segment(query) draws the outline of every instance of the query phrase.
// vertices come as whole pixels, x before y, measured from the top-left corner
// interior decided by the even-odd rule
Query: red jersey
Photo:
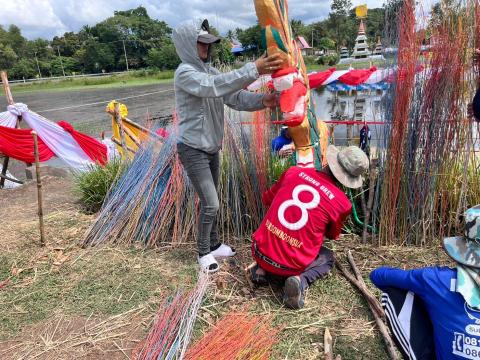
[[[263,194],[262,201],[266,206],[270,206],[260,226],[253,235],[252,253],[258,264],[267,271],[277,275],[290,276],[301,274],[316,258],[322,245],[324,236],[331,239],[337,239],[341,233],[341,229],[345,220],[351,211],[351,203],[343,192],[335,186],[333,180],[326,174],[318,172],[312,168],[290,167],[272,187]]]

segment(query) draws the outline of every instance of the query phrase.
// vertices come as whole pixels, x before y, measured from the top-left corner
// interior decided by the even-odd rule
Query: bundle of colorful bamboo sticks
[[[477,139],[472,127],[472,121],[466,117],[467,104],[471,98],[472,80],[472,51],[475,41],[475,24],[480,20],[474,16],[480,0],[441,3],[440,12],[429,20],[428,31],[419,31],[419,11],[412,0],[405,0],[400,10],[394,13],[397,32],[391,31],[389,40],[391,45],[398,45],[398,54],[391,66],[398,68],[396,80],[385,101],[385,114],[386,124],[383,146],[380,150],[380,174],[375,205],[376,217],[379,227],[379,244],[426,244],[447,235],[461,232],[459,217],[467,207],[480,202],[480,179],[477,175],[479,163]],[[422,47],[426,42],[429,47]]]
[[[140,242],[149,247],[192,242],[195,237],[196,229],[195,225],[198,201],[176,153],[175,131],[169,131],[171,135],[164,145],[153,141],[143,143],[125,172],[109,193],[97,218],[87,233],[84,245],[95,245],[109,241],[120,243]],[[219,213],[219,234],[223,240],[227,239],[249,237],[261,221],[264,211],[260,194],[272,180],[268,173],[273,160],[269,157],[271,137],[271,130],[264,120],[256,125],[260,130],[242,126],[240,121],[241,113],[231,110],[226,113],[225,135],[221,157],[221,169],[219,191],[221,206]],[[258,134],[252,137],[252,132]]]
[[[179,292],[174,296],[164,301],[161,305],[156,316],[151,330],[144,341],[141,342],[132,353],[132,358],[139,360],[160,360],[183,359],[190,341],[195,320],[209,283],[209,279],[207,273],[200,273],[197,283],[194,289],[188,292]]]
[[[279,329],[272,328],[270,319],[263,316],[256,316],[242,310],[242,312],[232,313],[225,316],[196,343],[190,348],[186,354],[185,359],[190,360],[208,360],[212,359],[221,360],[258,360],[269,359],[273,345],[278,342],[278,335]]]
[[[89,230],[85,239],[85,245],[94,245],[107,241],[130,243],[138,240],[148,246],[170,243],[170,233],[175,234],[174,242],[181,242],[193,227],[194,220],[193,213],[193,196],[189,187],[185,176],[176,156],[174,139],[172,136],[164,145],[153,141],[144,143],[135,156],[132,162],[114,187],[110,190],[98,217]],[[176,216],[180,211],[182,216]]]

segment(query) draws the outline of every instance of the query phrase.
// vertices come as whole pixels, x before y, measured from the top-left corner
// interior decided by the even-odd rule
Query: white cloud
[[[33,34],[49,34],[68,31],[68,27],[62,22],[55,12],[53,8],[54,1],[48,0],[20,0],[14,1],[4,0],[0,0],[0,24],[5,25],[14,24],[21,28],[24,35]]]
[[[172,27],[185,20],[197,18],[208,18],[211,24],[218,28],[223,33],[230,29],[238,27],[246,27],[255,24],[256,18],[253,1],[249,0],[236,1],[232,0],[162,0],[35,0],[0,0],[0,25],[7,26],[14,23],[21,28],[23,35],[31,39],[36,37],[51,38],[56,35],[61,35],[67,31],[77,31],[84,25],[93,25],[113,15],[114,10],[124,10],[134,8],[141,5],[145,6],[150,16],[157,19],[166,21]],[[289,0],[290,18],[300,19],[307,23],[324,19],[328,15],[331,1],[307,0]],[[357,5],[367,3],[369,7],[380,7],[384,0],[354,0],[352,4]]]

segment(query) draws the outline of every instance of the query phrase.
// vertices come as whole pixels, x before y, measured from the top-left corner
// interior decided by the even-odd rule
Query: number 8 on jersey
[[[292,195],[292,199],[286,201],[281,204],[278,209],[278,218],[281,224],[290,230],[299,230],[307,224],[308,220],[308,210],[315,208],[319,205],[320,201],[320,195],[318,191],[314,188],[310,186],[305,184],[297,185],[293,190]],[[293,223],[290,222],[285,219],[285,211],[292,206],[297,206],[301,211],[301,216],[299,220]],[[299,194],[304,191],[310,192],[313,196],[313,199],[309,202],[302,202],[299,198]]]

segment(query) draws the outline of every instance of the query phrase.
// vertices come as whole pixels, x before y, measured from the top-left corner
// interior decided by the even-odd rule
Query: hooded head
[[[198,53],[197,46],[197,41],[205,42],[209,44],[215,43],[220,41],[220,38],[214,36],[208,33],[209,29],[208,20],[198,21],[199,22],[190,21],[183,24],[173,30],[172,39],[178,55],[183,63],[187,63],[201,69],[205,69],[206,66],[204,60],[203,62]]]

